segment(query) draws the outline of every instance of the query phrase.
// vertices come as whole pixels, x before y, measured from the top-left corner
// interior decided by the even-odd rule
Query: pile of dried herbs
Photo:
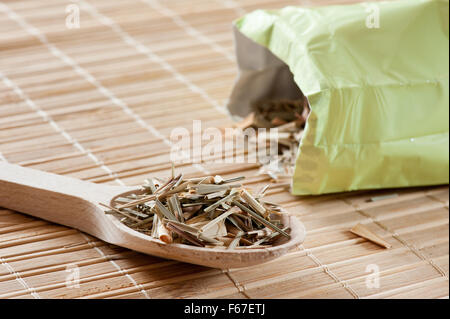
[[[269,186],[265,187],[254,196],[238,183],[243,177],[225,179],[220,176],[184,179],[182,174],[175,177],[173,173],[171,178],[165,181],[154,178],[146,180],[140,192],[116,199],[112,206],[101,204],[110,209],[105,213],[115,215],[125,225],[137,231],[161,240],[166,243],[180,243],[203,247],[210,247],[226,249],[262,248],[270,246],[280,236],[290,237],[288,228],[283,226],[277,218],[283,210],[277,205],[266,201],[262,199]]]
[[[298,150],[309,112],[309,107],[307,98],[303,96],[297,100],[265,100],[252,104],[253,111],[240,123],[237,126],[243,130],[250,127],[255,128],[267,128],[265,129],[276,128],[279,134],[264,134],[264,138],[268,144],[272,142],[272,139],[276,139],[276,143],[278,143],[278,154],[274,156],[263,158],[260,174],[267,174],[276,181],[280,177],[292,177]],[[261,136],[257,138],[260,140]]]

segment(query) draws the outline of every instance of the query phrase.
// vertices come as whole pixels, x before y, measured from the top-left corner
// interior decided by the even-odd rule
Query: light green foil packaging
[[[388,188],[448,184],[449,180],[449,10],[448,0],[401,0],[390,2],[364,3],[351,5],[310,8],[287,7],[277,11],[256,11],[235,22],[236,48],[240,74],[230,98],[228,109],[233,116],[242,117],[249,113],[253,101],[264,98],[295,98],[299,87],[310,102],[311,112],[299,150],[293,181],[293,195],[319,194],[366,189]]]

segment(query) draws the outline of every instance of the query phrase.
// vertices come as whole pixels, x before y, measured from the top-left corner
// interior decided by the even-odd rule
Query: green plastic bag
[[[287,7],[278,11],[256,11],[235,22],[237,51],[240,74],[228,104],[230,114],[241,117],[250,112],[250,103],[258,99],[296,96],[299,87],[310,102],[311,111],[300,146],[293,181],[293,193],[297,195],[320,194],[355,190],[448,184],[449,177],[449,11],[448,0],[404,0],[400,1],[311,8]]]

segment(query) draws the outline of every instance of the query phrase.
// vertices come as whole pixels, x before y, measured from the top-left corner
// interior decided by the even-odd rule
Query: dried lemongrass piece
[[[175,218],[178,220],[183,222],[184,220],[183,210],[182,210],[180,202],[177,194],[174,194],[169,198],[168,203],[170,210],[175,214]]]
[[[227,190],[223,190],[225,191],[221,191],[214,193],[209,194],[205,197],[209,200],[217,198],[223,198],[226,194],[229,191]]]
[[[131,200],[133,199],[123,197],[119,197],[115,199],[116,202],[125,203],[129,203],[134,200]]]
[[[261,230],[254,230],[246,233],[246,235],[251,235],[249,236],[255,235],[255,236],[257,239],[264,238],[272,234],[273,232],[272,230],[266,227],[267,228],[265,228]]]
[[[143,226],[150,223],[153,223],[154,219],[154,216],[152,216],[148,218],[138,222],[137,223],[132,226],[134,227],[138,227]]]
[[[223,202],[220,206],[226,211],[230,209],[232,207],[228,205],[229,204],[224,203]]]
[[[281,226],[282,224],[280,220],[268,220],[271,222],[276,226]]]
[[[166,219],[162,220],[167,224],[168,223],[170,223],[178,227],[179,229],[187,232],[197,236],[197,235],[199,232],[199,230],[195,227],[188,225],[184,223],[174,221]]]
[[[271,220],[273,219],[269,217],[272,216],[278,216],[278,217],[283,215],[284,213],[285,215],[285,211],[281,209],[268,209],[269,213],[268,220],[271,221],[276,224],[277,223],[280,221],[276,220]]]
[[[223,181],[223,184],[225,184],[237,182],[245,179],[245,176],[237,176],[239,177],[230,178]]]
[[[202,207],[202,205],[208,205],[209,203],[205,201],[201,202],[197,201],[198,202],[188,203],[182,203],[182,208],[183,210],[187,210],[195,208],[199,206]]]
[[[250,219],[248,215],[238,214],[240,215],[236,215],[232,216],[232,217],[237,224],[239,225],[240,229],[246,232],[253,230],[253,228],[251,222],[251,217]]]
[[[237,191],[233,190],[229,195],[213,204],[204,209],[204,210],[206,213],[210,212],[214,210],[223,203],[225,203],[233,200],[233,198],[237,195]]]
[[[243,245],[249,246],[253,244],[253,241],[250,240],[245,238],[246,237],[241,237],[240,242],[240,244],[245,244]],[[244,234],[245,236],[245,233]]]
[[[124,211],[132,215],[134,215],[138,217],[147,218],[149,217],[149,215],[135,210],[134,209],[126,208],[125,207]]]
[[[223,246],[224,245],[228,247],[231,243],[233,241],[234,237],[233,238],[229,237],[220,237],[216,239],[221,242]]]
[[[236,215],[234,215],[235,220],[239,222],[240,221],[241,228],[246,232],[254,230],[254,227],[253,222],[255,222],[257,228],[263,225],[254,220],[250,217],[248,213],[244,212],[241,213]]]
[[[396,198],[399,196],[397,193],[393,193],[393,194],[384,195],[372,197],[369,201],[374,202],[384,200]]]
[[[214,238],[209,237],[202,234],[198,234],[198,238],[205,242],[213,245],[220,246],[224,245],[224,243]]]
[[[165,220],[166,223],[170,223],[176,226],[177,227],[181,230],[191,234],[204,241],[215,245],[223,245],[223,243],[213,238],[211,238],[205,235],[200,233],[198,229],[194,227],[178,222],[173,221]]]
[[[279,232],[280,233],[284,236],[288,238],[290,238],[290,235],[276,226],[272,223],[263,218],[259,215],[246,207],[240,203],[236,201],[234,201],[232,202],[243,210],[250,214],[250,215],[261,223],[275,231]]]
[[[247,232],[253,230],[254,228],[253,223],[255,223],[257,228],[262,228],[263,224],[259,223],[261,222],[251,217],[248,212],[244,211],[244,212],[235,216],[241,219],[245,225],[245,228]],[[247,207],[247,209],[251,209]]]
[[[184,200],[195,201],[196,201],[196,204],[200,204],[203,205],[208,203],[206,202],[200,202],[204,199],[204,195],[200,195],[189,193],[183,193],[181,197],[180,195],[180,199]]]
[[[173,213],[169,210],[158,200],[156,200],[156,207],[160,213],[162,213],[167,219],[177,221],[177,220]]]
[[[244,189],[242,189],[240,194],[244,200],[248,203],[251,208],[258,213],[263,217],[266,218],[266,215],[267,211],[256,199],[252,197],[248,191]]]
[[[151,231],[151,236],[154,238],[159,238],[158,234],[157,236],[158,227],[160,222],[158,214],[155,214],[154,217],[153,223]]]
[[[143,187],[150,190],[151,194],[154,194],[155,193],[157,189],[154,183],[153,179],[147,179],[145,180],[146,184],[142,185],[145,186]]]
[[[277,130],[280,132],[290,132],[294,133],[298,131],[298,127],[296,123],[297,122],[290,122],[280,126],[277,126]]]
[[[174,162],[171,162],[171,175],[172,179],[175,178],[175,166]]]
[[[146,196],[145,194],[132,194],[128,196],[130,197],[128,198],[135,200],[140,199]]]
[[[225,219],[231,215],[239,212],[240,210],[236,207],[231,207],[227,212],[220,215],[213,220],[209,222],[204,226],[200,229],[200,232],[204,232],[211,227],[220,222],[225,220]]]
[[[154,194],[153,194],[143,198],[137,199],[125,204],[118,206],[117,209],[121,209],[126,208],[133,207],[139,204],[141,204],[156,199],[156,195]]]
[[[227,232],[227,237],[231,237],[233,238],[240,232],[246,232],[241,229],[235,226],[230,224],[226,224]]]
[[[203,195],[225,191],[228,191],[231,187],[231,185],[224,185],[206,184],[200,184],[192,187],[192,189],[195,189],[196,193],[196,194]]]
[[[208,215],[208,213],[202,213],[202,214],[195,216],[192,218],[186,221],[186,224],[191,225],[202,225],[206,224],[209,220]]]
[[[164,183],[160,186],[158,187],[155,193],[155,194],[159,193],[169,187],[169,184],[170,186],[172,182],[173,184],[174,178],[170,178],[172,179],[169,179]]]
[[[244,120],[234,125],[236,126],[236,127],[241,129],[244,130],[251,127],[255,125],[255,112],[251,112]]]
[[[213,238],[224,236],[226,236],[227,232],[227,231],[224,220],[222,220],[211,226],[207,229],[200,233],[204,235]],[[206,223],[200,223],[196,226],[198,226],[202,227]]]
[[[233,224],[233,226],[237,228],[238,230],[243,231],[242,227],[243,229],[243,227],[240,226],[236,219],[233,218],[233,216],[228,216],[227,219],[228,220]]]
[[[217,184],[221,184],[225,181],[222,176],[218,175],[214,176],[214,183]]]
[[[164,198],[173,194],[176,194],[186,190],[189,184],[188,182],[178,183],[179,182],[175,183],[174,188],[163,195],[161,195],[157,196],[161,199],[162,198]]]
[[[173,194],[181,192],[183,189],[187,188],[187,183],[183,183],[176,188],[166,192],[163,194],[154,194],[143,197],[139,199],[137,199],[131,202],[117,207],[119,209],[127,208],[136,206],[136,205],[140,204],[157,199],[161,200],[162,199]]]
[[[167,228],[186,240],[191,243],[197,246],[203,247],[206,245],[205,244],[187,232],[184,231],[180,229],[171,222],[168,222],[166,226]]]
[[[210,184],[214,182],[214,177],[212,176],[205,176],[207,177],[193,178],[186,179],[186,182],[197,184]]]
[[[176,177],[177,178],[172,179],[162,187],[158,188],[155,194],[158,198],[165,195],[165,194],[171,190],[171,188],[178,184],[182,177],[182,175],[181,174]]]
[[[119,210],[113,207],[100,203],[100,205],[113,211],[114,212],[124,216],[125,217],[130,219],[136,222],[137,222],[141,221],[137,218],[132,216],[125,212]],[[108,213],[108,212],[109,211],[105,212]]]
[[[278,126],[283,125],[288,123],[284,120],[278,117],[274,117],[276,118],[272,119],[271,124],[274,126]]]
[[[167,228],[165,227],[163,223],[160,223],[158,227],[158,233],[159,239],[167,244],[169,244],[173,242],[173,238],[170,234]]]
[[[202,207],[202,205],[197,205],[193,206],[185,207],[182,208],[183,212],[183,217],[185,221],[186,221],[192,218]]]
[[[260,191],[259,190],[256,196],[256,199],[260,199],[264,197],[267,191],[270,187],[270,184],[265,185]]]
[[[353,227],[350,231],[356,235],[357,235],[366,239],[382,247],[389,249],[393,246],[379,236],[371,231],[366,227],[359,223]]]
[[[275,237],[282,235],[278,232],[273,232],[273,233],[266,237],[259,240],[255,242],[254,242],[252,246],[258,246],[263,243],[271,240],[277,238]],[[287,227],[283,229],[283,231],[287,231],[289,228]]]
[[[183,179],[183,174],[179,174],[181,175],[179,179],[174,183],[173,188],[174,189],[175,189],[182,183]]]
[[[230,250],[234,249],[238,246],[242,236],[243,236],[244,232],[239,232],[229,245],[227,249],[231,249]]]

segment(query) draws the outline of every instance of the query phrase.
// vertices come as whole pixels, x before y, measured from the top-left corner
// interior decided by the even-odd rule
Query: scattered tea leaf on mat
[[[378,245],[388,249],[392,247],[389,243],[371,231],[366,227],[359,223],[351,229],[351,232],[370,241],[371,241]]]
[[[393,194],[384,195],[380,196],[377,196],[370,198],[370,201],[374,202],[388,199],[397,198],[399,195],[395,193]]]

